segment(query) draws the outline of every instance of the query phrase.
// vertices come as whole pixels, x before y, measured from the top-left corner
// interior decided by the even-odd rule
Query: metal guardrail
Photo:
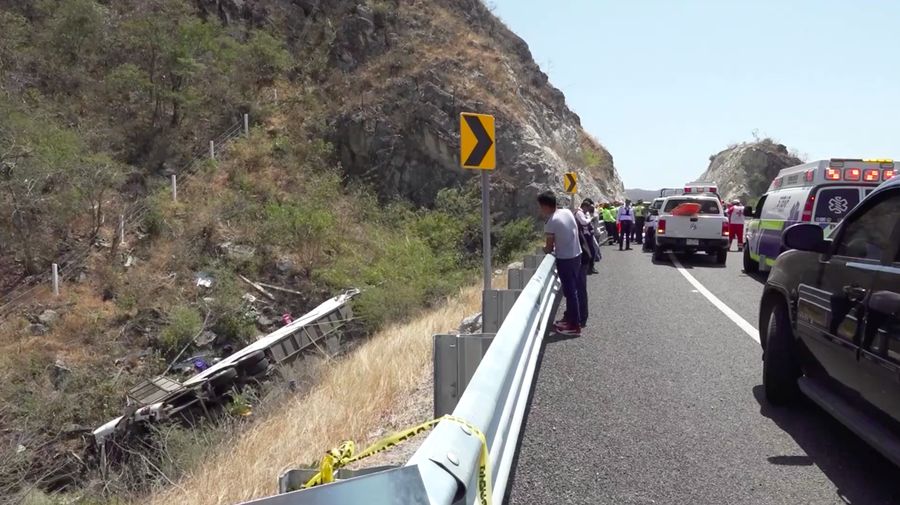
[[[522,291],[497,333],[491,345],[467,386],[452,414],[474,426],[485,435],[488,448],[492,495],[491,502],[495,504],[503,503],[512,464],[518,448],[518,440],[534,377],[538,358],[559,291],[554,258],[548,255],[542,259],[533,276]],[[330,505],[350,503],[365,503],[369,505],[427,504],[431,505],[472,504],[478,502],[478,478],[482,446],[478,437],[460,424],[450,421],[442,421],[435,427],[405,466],[316,487],[246,502],[255,505]]]

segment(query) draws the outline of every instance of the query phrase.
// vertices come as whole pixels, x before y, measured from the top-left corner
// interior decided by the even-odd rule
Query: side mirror
[[[824,237],[824,230],[819,225],[808,223],[792,225],[783,232],[782,241],[784,245],[787,249],[794,249],[802,251],[821,253],[827,252],[827,243]]]
[[[651,209],[650,211],[650,215],[657,216],[659,215],[659,210],[657,209]]]
[[[744,213],[745,216],[751,217],[755,217],[753,211],[754,210],[752,206],[745,206]]]

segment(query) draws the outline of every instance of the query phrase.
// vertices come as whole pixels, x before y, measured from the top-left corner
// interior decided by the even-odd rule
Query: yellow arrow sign
[[[577,174],[574,172],[569,172],[564,175],[564,188],[566,193],[573,194],[577,192]]]
[[[493,170],[496,166],[495,121],[493,116],[484,114],[468,113],[462,113],[460,117],[460,161],[463,168],[486,170]]]

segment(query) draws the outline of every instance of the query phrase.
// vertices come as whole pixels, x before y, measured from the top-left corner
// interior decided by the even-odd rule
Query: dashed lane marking
[[[718,309],[755,341],[759,343],[760,339],[758,330],[736,312],[723,302],[688,272],[674,254],[670,253],[670,257],[677,270],[706,298]]]

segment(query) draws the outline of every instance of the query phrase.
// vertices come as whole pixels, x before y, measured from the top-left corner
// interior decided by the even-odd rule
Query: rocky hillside
[[[188,356],[218,357],[279,326],[282,313],[301,314],[335,293],[354,286],[364,290],[354,304],[360,333],[370,333],[387,322],[404,319],[470,282],[479,264],[481,238],[476,174],[458,169],[458,115],[465,110],[496,115],[499,168],[492,174],[494,207],[498,212],[493,239],[497,264],[534,244],[534,196],[544,188],[560,189],[563,171],[580,170],[581,195],[602,199],[623,195],[610,154],[581,128],[579,119],[533,61],[525,43],[507,29],[477,0],[11,0],[0,3],[0,275],[0,500],[21,501],[22,493],[71,491],[121,504],[191,470],[189,455],[206,450],[187,443],[174,455],[183,432],[166,433],[160,445],[100,472],[81,452],[91,428],[122,412],[125,390]],[[46,272],[62,256],[63,284],[57,297],[42,277],[8,309],[9,289]],[[204,159],[210,142],[235,125],[240,135],[212,160]],[[263,298],[243,278],[288,288]],[[167,181],[178,175],[178,199],[174,202]],[[122,239],[116,229],[122,214],[128,216]],[[242,114],[250,114],[249,133],[242,133]],[[199,161],[184,170],[199,151]]]
[[[764,139],[759,141],[743,143],[730,147],[710,157],[710,167],[700,176],[699,181],[717,183],[722,197],[727,200],[740,199],[745,202],[752,201],[760,197],[768,188],[771,182],[781,169],[801,164],[802,160],[790,153],[787,147],[770,139]]]
[[[494,173],[494,205],[507,217],[532,214],[535,194],[546,188],[560,188],[562,173],[574,169],[581,171],[581,193],[599,198],[621,196],[623,188],[610,154],[582,129],[579,117],[566,106],[564,94],[550,84],[533,59],[526,43],[497,20],[479,0],[439,0],[408,2],[346,0],[293,2],[292,16],[303,20],[290,28],[299,35],[330,25],[329,65],[333,68],[330,83],[339,99],[325,130],[346,173],[374,185],[382,196],[403,196],[418,204],[431,205],[440,188],[466,183],[475,175],[458,168],[458,113],[468,110],[496,115],[498,168]]]

